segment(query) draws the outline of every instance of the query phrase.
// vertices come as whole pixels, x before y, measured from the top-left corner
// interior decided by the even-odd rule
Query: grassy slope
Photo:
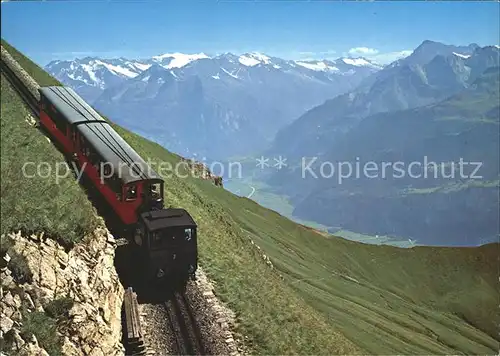
[[[20,230],[27,233],[43,231],[48,235],[66,243],[78,241],[85,233],[89,232],[98,224],[93,208],[86,195],[75,180],[70,171],[66,178],[61,178],[56,185],[55,167],[59,164],[64,164],[64,158],[50,142],[28,123],[29,112],[2,74],[1,83],[2,88],[1,101],[1,233]],[[34,174],[36,170],[34,165],[27,166],[25,172],[29,175],[35,175],[32,179],[22,174],[25,162],[32,162],[36,165],[42,162],[48,163],[40,171],[42,175],[48,174],[46,179]],[[61,173],[65,171],[61,165]]]
[[[44,231],[45,235],[56,239],[68,246],[79,240],[99,223],[94,209],[87,196],[76,181],[71,173],[66,177],[61,177],[56,185],[55,167],[65,162],[63,155],[37,130],[30,123],[30,113],[2,73],[1,78],[1,112],[0,116],[1,166],[1,209],[0,218],[2,234],[20,230],[27,233]],[[61,339],[56,332],[57,318],[49,314],[50,304],[43,312],[23,313],[23,326],[21,332],[35,335],[40,345],[52,355],[61,355]],[[48,174],[48,165],[42,172],[46,178],[36,176],[29,178],[22,174],[23,165],[27,162],[39,163],[46,162],[51,168],[52,174]],[[11,264],[22,271],[25,267],[23,259],[11,254]],[[25,170],[30,176],[36,171],[32,165]],[[0,250],[5,251],[8,247],[7,241],[2,241]],[[39,77],[56,82],[41,71]],[[0,337],[0,348],[2,352],[6,341]]]
[[[491,245],[473,249],[431,248],[398,249],[393,247],[364,245],[337,238],[326,238],[314,231],[292,222],[246,198],[239,198],[208,182],[192,178],[183,179],[169,175],[166,179],[166,201],[175,206],[187,208],[198,222],[201,265],[216,282],[216,291],[235,311],[240,319],[239,331],[250,337],[256,352],[267,354],[351,354],[359,351],[372,354],[492,353],[497,351],[498,345],[493,310],[497,310],[498,287],[496,261],[499,245]],[[144,157],[174,163],[180,159],[160,146],[116,126],[117,131]],[[257,252],[248,241],[251,237],[267,254],[284,277],[283,282],[276,273],[265,265]],[[32,73],[39,70],[29,63],[24,63],[25,68]]]
[[[497,265],[498,245],[491,245],[476,249],[428,248],[399,249],[394,247],[365,245],[336,238],[327,239],[311,230],[293,223],[245,198],[239,198],[214,190],[208,194],[222,205],[232,207],[231,214],[247,235],[263,248],[286,277],[288,282],[315,308],[322,311],[332,323],[338,327],[358,345],[371,353],[455,353],[459,351],[470,353],[486,353],[496,349],[498,344],[492,337],[496,337],[495,317],[490,313],[495,310],[498,298]],[[486,330],[489,336],[464,322],[460,316],[472,324]]]

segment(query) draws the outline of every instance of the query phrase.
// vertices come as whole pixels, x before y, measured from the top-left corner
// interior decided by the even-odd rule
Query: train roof
[[[191,216],[185,209],[175,208],[167,208],[169,209],[158,210],[142,213],[141,216],[146,226],[149,231],[153,231],[169,227],[196,227],[196,223]]]
[[[70,124],[83,123],[91,121],[97,121],[106,122],[106,120],[81,98],[73,89],[62,86],[50,86],[48,87],[43,87],[39,88],[39,92],[51,102],[60,114],[61,113],[66,119]]]
[[[144,160],[111,126],[106,120],[91,107],[75,92],[70,88],[54,86],[52,87],[44,87],[39,89],[40,93],[45,96],[69,124],[73,125],[79,133],[83,136],[87,143],[100,158],[101,162],[110,164],[113,168],[113,172],[117,173],[123,184],[144,180],[163,180]]]
[[[126,184],[136,181],[145,180],[163,180],[144,160],[107,122],[90,122],[86,124],[76,126],[76,130],[83,136],[98,155],[103,163],[108,163],[112,166],[115,173],[118,173],[118,177]]]

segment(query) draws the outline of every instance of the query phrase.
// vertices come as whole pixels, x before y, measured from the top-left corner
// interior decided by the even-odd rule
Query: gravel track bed
[[[211,311],[211,309],[203,295],[197,288],[195,284],[190,282],[187,287],[185,295],[191,309],[193,315],[196,319],[196,326],[201,334],[201,338],[203,342],[203,346],[207,354],[216,355],[230,355],[232,351],[226,342],[227,336],[224,331],[217,322],[217,318]]]
[[[235,356],[240,354],[236,348],[231,333],[227,331],[227,326],[214,311],[212,306],[208,302],[206,298],[195,283],[190,281],[187,286],[184,296],[189,306],[183,304],[181,295],[177,294],[178,306],[176,313],[173,300],[152,304],[140,304],[139,309],[141,320],[141,326],[148,355],[173,355],[179,352],[177,343],[176,338],[183,334],[179,328],[183,324],[178,322],[179,316],[183,319],[186,325],[185,335],[189,335],[189,342],[184,344],[182,348],[187,352],[192,349],[194,354],[213,355],[230,355]],[[172,330],[170,319],[173,315],[176,330]],[[193,318],[189,317],[190,313]]]
[[[148,354],[155,355],[164,355],[171,354],[175,351],[175,346],[173,338],[172,331],[169,326],[167,313],[162,304],[140,304],[139,309],[141,320],[141,326],[144,336],[144,340],[148,350]]]

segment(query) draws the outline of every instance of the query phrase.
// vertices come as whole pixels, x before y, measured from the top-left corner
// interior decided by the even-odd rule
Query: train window
[[[55,113],[51,115],[52,119],[54,122],[58,130],[66,135],[66,131],[67,127],[66,126],[66,122],[64,122],[64,120],[59,114]]]
[[[79,148],[83,154],[84,151],[85,143],[85,140],[83,136],[80,136]]]
[[[127,187],[126,196],[126,201],[132,201],[136,199],[137,197],[137,189],[136,185],[132,185],[132,186]]]
[[[96,153],[91,149],[89,149],[89,160],[94,167],[96,167],[98,164],[98,157]]]
[[[107,174],[102,174],[100,177],[101,180],[105,182],[106,186],[112,190],[115,194],[116,198],[118,201],[122,201],[122,189],[121,180],[114,174],[110,176],[108,171]],[[106,165],[99,167],[106,171]],[[127,196],[127,194],[125,191],[125,196]]]
[[[152,232],[152,241],[154,245],[160,245],[161,235],[159,232]]]
[[[152,199],[155,200],[160,200],[161,198],[161,190],[160,183],[155,183],[150,185],[150,194]]]
[[[96,162],[94,162],[94,158],[93,156],[94,154],[92,150],[86,141],[83,136],[80,136],[80,151],[81,151],[83,155],[87,156],[92,164]]]
[[[191,228],[188,228],[184,229],[184,236],[186,241],[191,241],[193,233],[192,229]]]
[[[166,230],[161,230],[159,231],[155,231],[151,233],[151,242],[150,244],[151,248],[155,249],[159,249],[164,248],[171,246],[172,243],[175,243],[175,235],[178,231]]]
[[[122,200],[122,195],[121,182],[119,178],[115,175],[113,175],[109,180],[108,186],[117,194],[117,198],[118,200]]]

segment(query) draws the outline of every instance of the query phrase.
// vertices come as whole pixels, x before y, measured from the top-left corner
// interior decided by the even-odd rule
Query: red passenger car
[[[95,186],[117,215],[124,226],[134,231],[134,240],[148,255],[156,274],[161,277],[172,272],[194,274],[197,266],[196,231],[196,224],[187,211],[183,209],[163,209],[164,181],[124,139],[113,129],[109,123],[70,88],[58,86],[40,88],[40,123],[60,145],[67,156],[72,158]],[[176,255],[183,258],[176,259]]]

